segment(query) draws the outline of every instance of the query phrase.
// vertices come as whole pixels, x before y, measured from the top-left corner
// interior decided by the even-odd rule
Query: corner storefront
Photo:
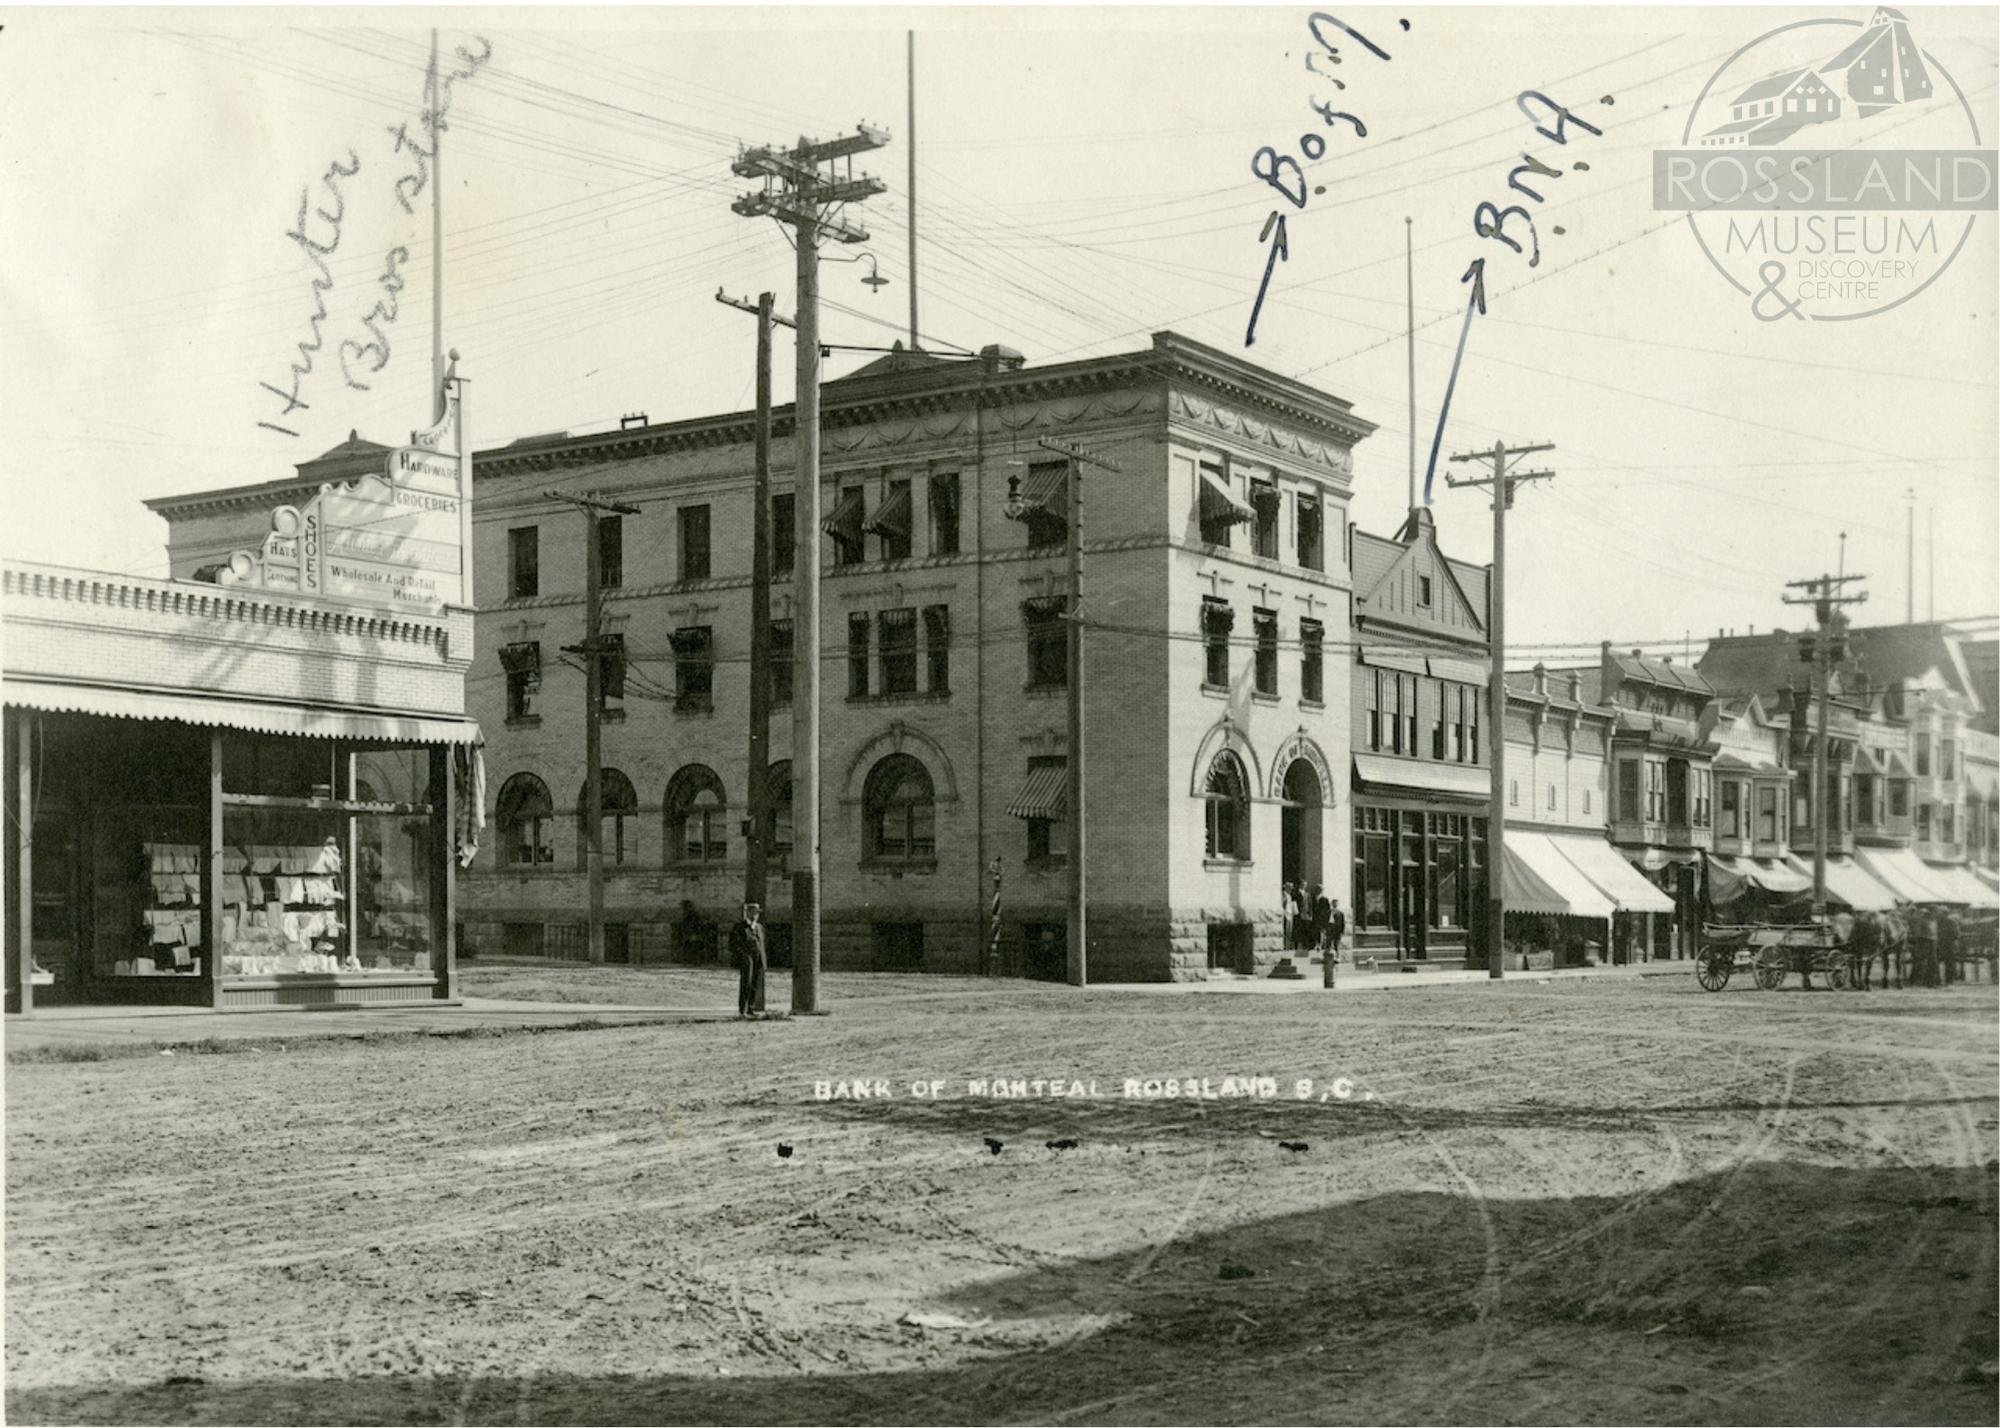
[[[475,849],[483,796],[478,726],[464,715],[464,679],[474,632],[463,533],[464,471],[446,442],[459,426],[455,399],[434,428],[386,456],[384,469],[272,511],[262,543],[235,553],[212,580],[158,580],[15,561],[0,567],[8,901],[7,1011],[28,1013],[38,1006],[160,1004],[239,1008],[430,1004],[455,998],[454,870]]]

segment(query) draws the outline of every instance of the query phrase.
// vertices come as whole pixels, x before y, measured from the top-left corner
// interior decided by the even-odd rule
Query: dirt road
[[[1990,987],[1866,994],[1700,992],[1686,982],[1477,987],[1343,997],[1153,996],[952,980],[832,978],[833,1016],[765,1025],[722,1021],[548,1034],[8,1066],[7,1413],[12,1422],[1326,1421],[1995,1422],[1996,1000]],[[602,1002],[732,1000],[720,975],[478,970],[468,991],[515,996],[528,984]],[[1061,1099],[967,1094],[968,1080],[1083,1083]],[[815,1082],[860,1083],[890,1095],[816,1100]],[[1167,1080],[1206,1082],[1215,1100],[1164,1095]]]

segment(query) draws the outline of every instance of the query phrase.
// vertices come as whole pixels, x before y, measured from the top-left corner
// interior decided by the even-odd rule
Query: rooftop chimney
[[[1538,661],[1533,667],[1533,687],[1535,693],[1545,695],[1547,691],[1547,670],[1545,664]]]
[[[626,430],[636,426],[641,427],[648,425],[649,421],[647,414],[643,412],[622,415],[620,422],[620,430]]]
[[[1571,701],[1581,705],[1581,680],[1580,673],[1576,671],[1571,671],[1568,677],[1568,694]]]

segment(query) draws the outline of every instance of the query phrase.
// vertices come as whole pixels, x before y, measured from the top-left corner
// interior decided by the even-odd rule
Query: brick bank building
[[[899,350],[823,387],[821,939],[825,966],[1060,976],[1065,959],[1066,463],[1037,442],[1060,437],[1116,464],[1081,476],[1092,977],[1155,981],[1267,970],[1283,955],[1281,883],[1317,881],[1346,899],[1351,861],[1347,520],[1353,445],[1374,430],[1344,401],[1169,332],[1140,352],[1034,368],[1003,347],[961,360]],[[754,414],[735,413],[578,436],[531,437],[475,456],[479,657],[467,676],[467,704],[486,730],[495,828],[459,887],[469,949],[580,956],[587,898],[582,866],[584,676],[564,650],[582,643],[585,518],[550,494],[590,494],[639,508],[601,525],[602,627],[616,652],[606,680],[603,767],[608,956],[643,961],[712,957],[744,887]],[[791,547],[794,472],[790,408],[777,410],[771,460],[774,548],[769,921],[778,964],[789,951]]]

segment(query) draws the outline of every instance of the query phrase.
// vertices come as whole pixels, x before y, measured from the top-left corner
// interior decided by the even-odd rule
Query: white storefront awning
[[[1674,912],[1675,904],[1668,896],[1637,872],[1619,852],[1601,839],[1585,836],[1551,834],[1550,843],[1621,910],[1629,912]]]
[[[1825,862],[1826,891],[1830,898],[1855,911],[1892,911],[1901,901],[1893,890],[1876,879],[1857,863],[1849,858],[1829,855]],[[1810,888],[1812,873],[1810,861],[1792,854],[1787,860],[1788,864],[1805,878]]]
[[[1995,894],[1970,873],[1964,865],[1925,863],[1927,879],[1943,893],[1947,894],[1949,901],[1970,906],[1992,906],[1996,900]]]
[[[1474,765],[1458,765],[1412,758],[1357,753],[1352,756],[1355,776],[1365,783],[1378,786],[1410,788],[1453,795],[1464,798],[1487,799],[1491,793],[1491,774],[1485,768]]]
[[[470,744],[483,742],[477,722],[469,718],[372,710],[367,711],[249,700],[176,691],[10,678],[0,685],[0,698],[7,706],[141,720],[181,722],[203,727],[228,728],[254,732],[418,744]]]
[[[1608,919],[1616,909],[1615,904],[1557,849],[1550,835],[1509,828],[1504,835],[1506,862],[1504,889],[1507,910]]]
[[[1901,901],[1913,903],[1930,903],[1955,901],[1934,884],[1929,868],[1912,852],[1904,848],[1856,848],[1855,858],[1872,877],[1893,892]]]

